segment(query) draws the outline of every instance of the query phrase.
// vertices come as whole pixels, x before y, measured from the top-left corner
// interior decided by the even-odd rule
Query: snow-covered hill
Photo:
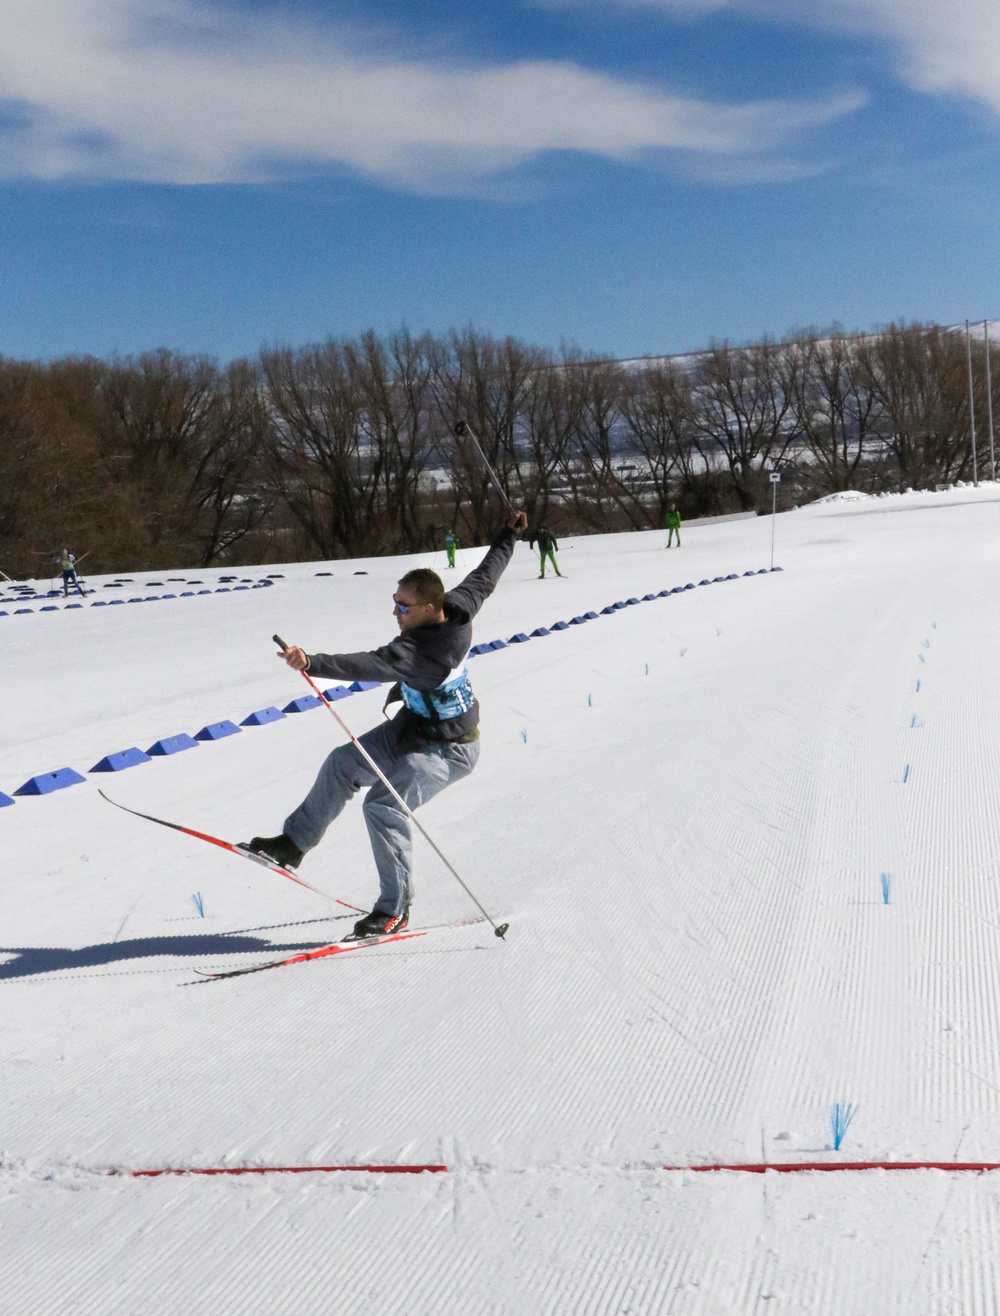
[[[1000,1176],[926,1170],[751,1175],[661,1169],[720,1163],[1000,1161],[1000,752],[1000,490],[987,487],[811,507],[777,517],[774,573],[743,575],[770,566],[769,518],[687,528],[682,549],[665,551],[662,533],[572,539],[557,554],[567,579],[537,580],[536,558],[523,546],[477,623],[477,641],[504,638],[692,582],[688,589],[472,659],[469,669],[483,709],[483,753],[477,772],[423,809],[421,820],[485,905],[512,925],[505,943],[474,926],[233,981],[196,983],[193,968],[242,964],[338,938],[349,924],[318,897],[211,847],[114,811],[96,794],[233,839],[278,829],[341,732],[322,708],[0,809],[0,1158],[0,1285],[5,1313],[433,1312],[912,1313],[994,1311]],[[393,635],[391,589],[423,557],[287,567],[272,589],[0,618],[3,697],[0,791],[65,765],[84,773],[103,756],[309,693],[275,657],[272,632],[315,650],[370,648]],[[304,862],[304,878],[366,908],[376,887],[359,804]],[[454,880],[419,840],[414,927],[474,912]],[[443,1164],[441,1173],[130,1177],[135,1170]],[[377,689],[337,705],[357,732],[381,718]],[[833,1102],[858,1106],[839,1153],[830,1147]],[[455,578],[479,557],[464,549]]]

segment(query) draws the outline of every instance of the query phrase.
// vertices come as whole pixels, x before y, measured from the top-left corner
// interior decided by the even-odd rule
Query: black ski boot
[[[344,940],[351,941],[390,935],[401,931],[408,926],[409,907],[401,914],[395,916],[374,911],[366,915],[356,923],[352,934],[348,935]]]
[[[285,833],[272,837],[254,837],[242,847],[252,854],[259,855],[284,868],[297,868],[305,855]]]

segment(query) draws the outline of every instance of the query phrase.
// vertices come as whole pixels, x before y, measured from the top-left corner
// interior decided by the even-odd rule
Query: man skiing
[[[533,547],[537,543],[540,554],[540,571],[539,580],[545,577],[546,559],[550,560],[557,576],[561,576],[554,554],[558,547],[558,543],[554,535],[544,526],[535,531],[529,542],[529,547]]]
[[[75,567],[77,559],[65,546],[60,556],[53,560],[59,564],[62,574],[64,597],[68,597],[70,585],[74,586],[83,597],[84,591],[78,579]]]
[[[453,529],[445,533],[444,544],[446,550],[449,568],[454,568],[456,564],[455,558],[459,540]]]
[[[677,546],[681,546],[680,532],[681,524],[681,517],[675,503],[670,505],[665,518],[665,526],[668,530],[668,538],[666,546],[669,549],[672,545],[674,535],[676,534]]]
[[[471,688],[465,661],[472,638],[471,621],[497,584],[510,559],[517,538],[528,526],[524,512],[515,512],[494,539],[482,563],[447,594],[438,575],[421,567],[406,573],[397,584],[392,603],[400,635],[378,650],[349,654],[310,654],[293,645],[280,654],[292,668],[323,678],[394,682],[385,705],[402,700],[404,706],[393,719],[366,732],[358,740],[412,810],[473,771],[479,756],[479,707]],[[352,742],[337,748],[328,756],[305,800],[286,819],[280,836],[252,838],[248,848],[286,867],[297,867],[306,853],[320,842],[327,828],[357,791],[368,788],[363,807],[379,878],[381,892],[372,910],[355,924],[353,939],[396,933],[407,926],[411,896],[412,839],[408,817]]]

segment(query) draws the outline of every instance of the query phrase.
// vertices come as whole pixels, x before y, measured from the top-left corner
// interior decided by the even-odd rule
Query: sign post
[[[781,474],[777,471],[771,471],[769,477],[772,489],[772,528],[771,551],[771,560],[770,565],[773,571],[774,563],[775,524],[776,518],[776,495],[777,487],[781,480]]]

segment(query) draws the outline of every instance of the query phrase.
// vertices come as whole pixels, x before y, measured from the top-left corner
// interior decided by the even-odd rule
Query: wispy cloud
[[[291,22],[274,13],[252,17],[192,0],[0,0],[0,175],[45,178],[106,178],[178,183],[244,182],[272,178],[302,167],[341,165],[420,191],[446,189],[489,177],[552,150],[580,151],[625,161],[658,151],[681,151],[718,160],[761,160],[802,134],[856,109],[863,99],[855,93],[810,102],[772,101],[727,105],[673,95],[654,85],[611,76],[567,61],[528,60],[488,66],[408,58],[335,28]]]
[[[768,21],[795,23],[816,30],[831,30],[881,38],[887,43],[898,75],[914,90],[932,93],[952,93],[975,99],[1000,114],[1000,11],[995,0],[538,0],[547,7],[568,7],[597,4],[616,9],[657,9],[682,19],[729,11]]]

